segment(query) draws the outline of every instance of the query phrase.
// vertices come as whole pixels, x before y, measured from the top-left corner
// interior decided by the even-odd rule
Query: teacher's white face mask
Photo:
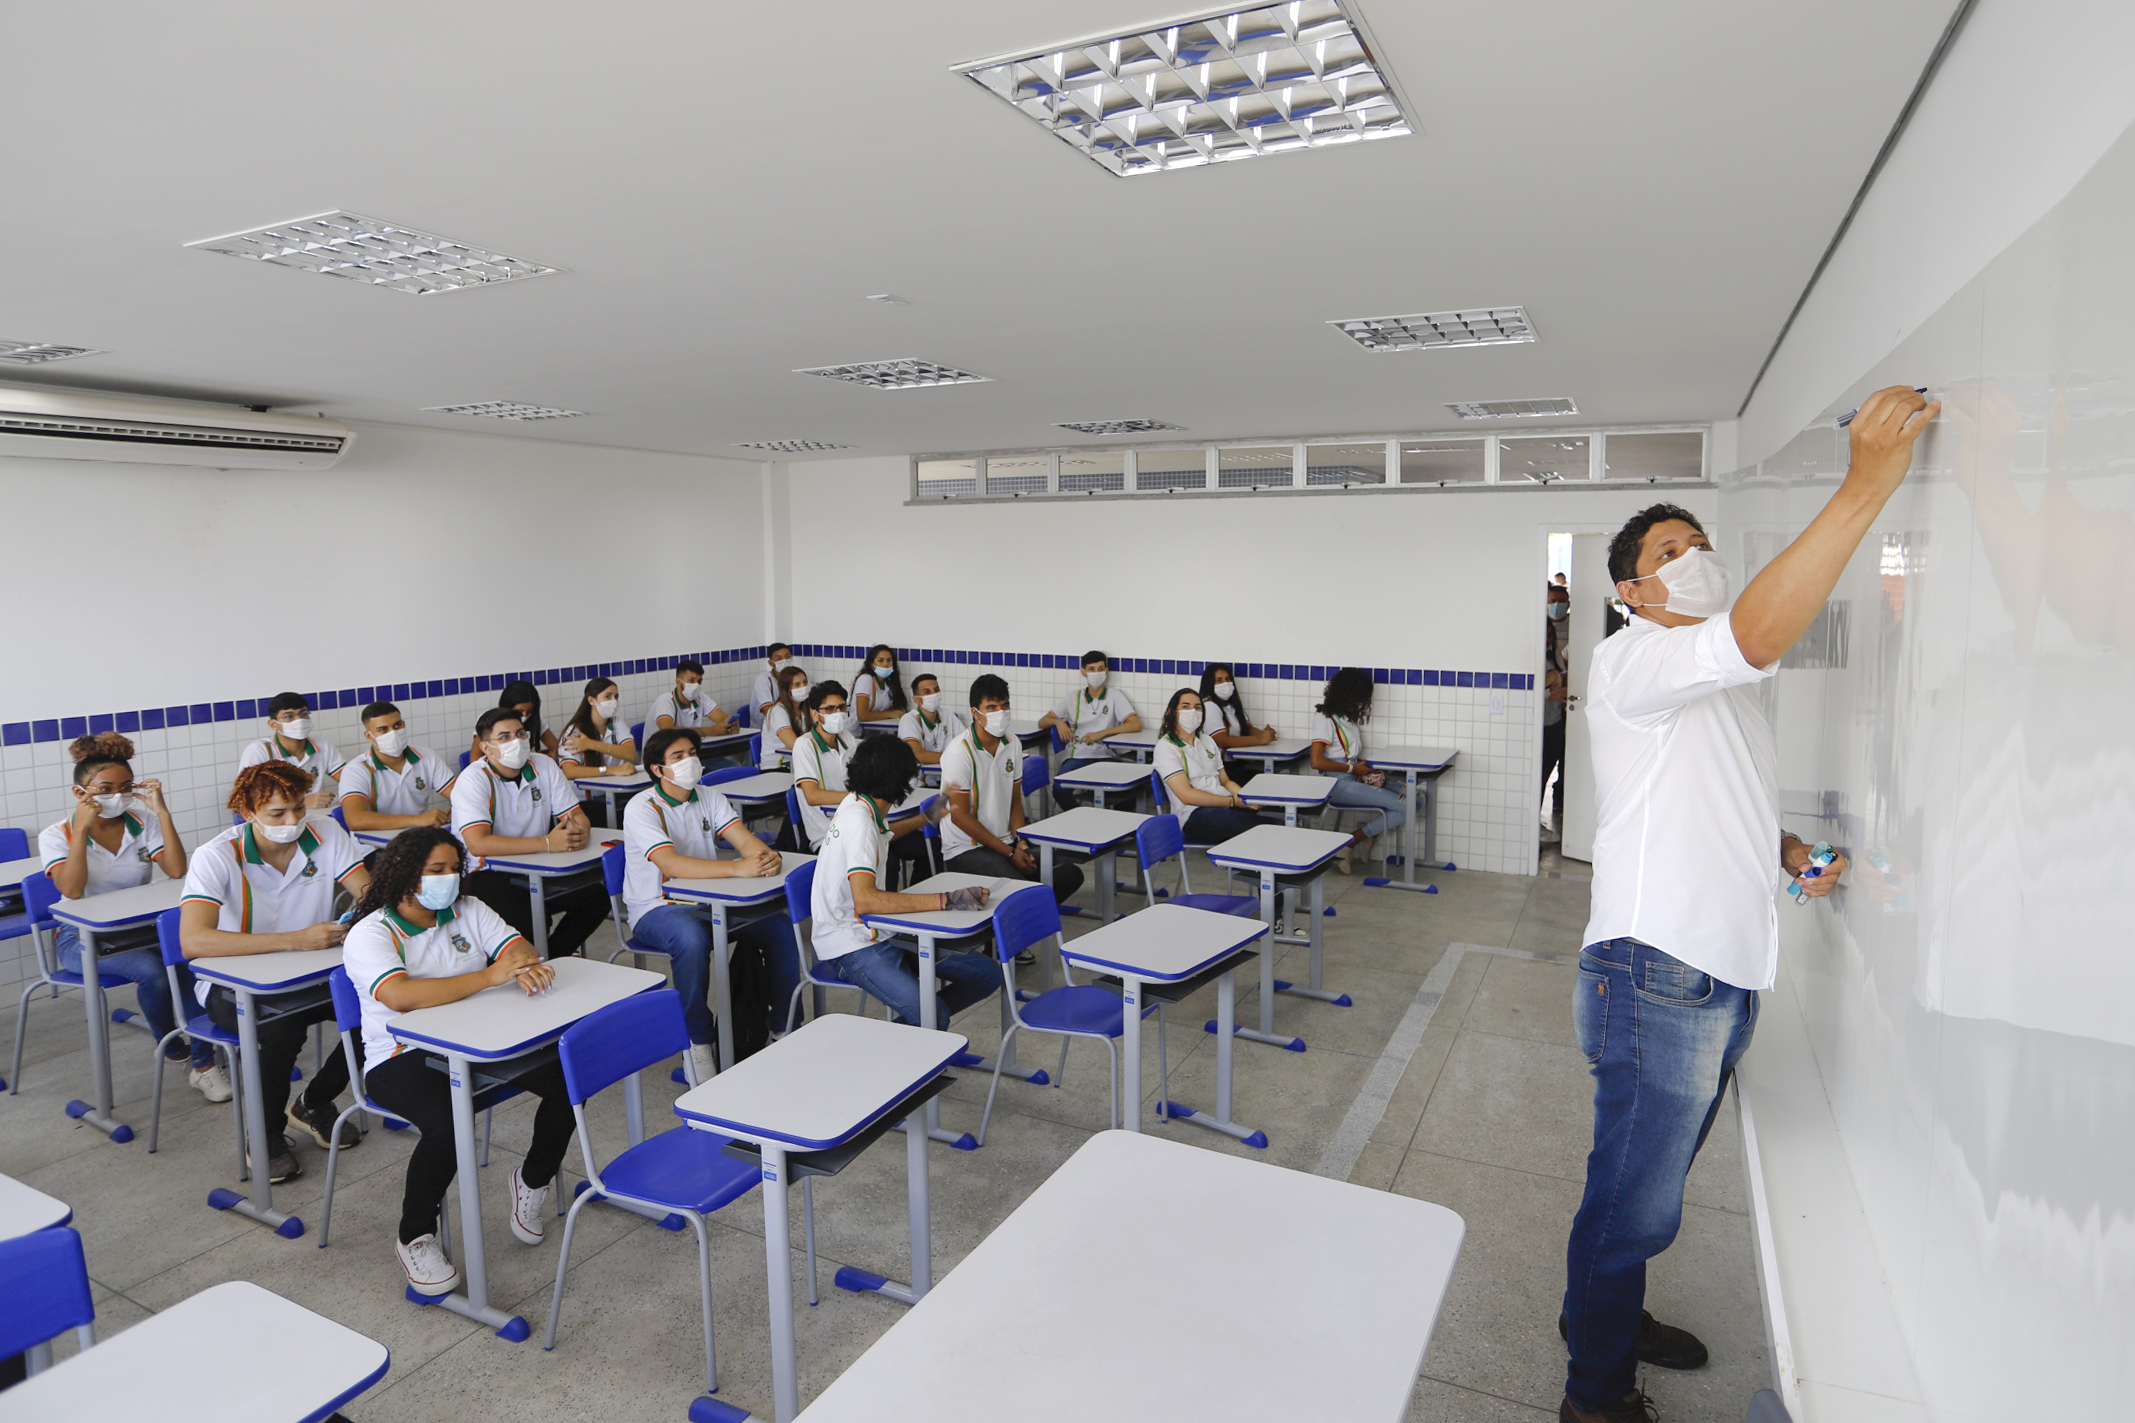
[[[1726,564],[1708,549],[1692,548],[1665,565],[1655,574],[1634,581],[1659,580],[1666,592],[1666,601],[1646,606],[1659,606],[1684,616],[1702,618],[1714,616],[1726,610],[1732,598],[1731,581]]]

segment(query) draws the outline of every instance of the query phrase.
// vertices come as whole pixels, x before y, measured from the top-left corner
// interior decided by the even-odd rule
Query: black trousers
[[[1036,869],[1025,871],[1016,867],[1010,859],[988,848],[975,847],[945,863],[945,870],[968,874],[1009,878],[1038,883],[1040,876]],[[1082,886],[1085,877],[1079,867],[1055,861],[1053,891],[1057,904],[1065,904]]]
[[[1552,771],[1558,772],[1558,785],[1553,796],[1553,823],[1561,822],[1563,803],[1563,770],[1566,732],[1566,724],[1562,716],[1553,724],[1548,724],[1543,727],[1541,785],[1537,790],[1547,789]]]
[[[578,955],[587,939],[609,917],[611,905],[603,885],[594,884],[560,895],[546,895],[544,902],[549,917],[548,956],[554,958]],[[462,890],[485,903],[531,943],[536,943],[530,891],[516,878],[499,871],[484,869],[464,878]]]
[[[270,1137],[282,1130],[291,1090],[291,1074],[313,1023],[335,1023],[330,993],[322,984],[315,989],[269,998],[255,998],[255,1008],[265,1016],[257,1025],[257,1039],[263,1112]],[[349,1084],[348,1068],[337,1038],[330,1034],[326,1062],[306,1085],[301,1099],[309,1115],[330,1120],[337,1110],[335,1100]],[[238,1028],[236,1000],[228,986],[212,984],[205,1009],[215,1024],[235,1034]]]
[[[457,1156],[448,1075],[432,1066],[421,1052],[408,1051],[366,1069],[365,1088],[372,1100],[413,1125],[420,1134],[408,1163],[398,1240],[404,1245],[435,1231],[446,1192],[457,1174]],[[549,1062],[515,1077],[516,1085],[540,1097],[531,1142],[521,1168],[526,1185],[540,1188],[554,1179],[574,1134],[575,1124],[560,1064]]]

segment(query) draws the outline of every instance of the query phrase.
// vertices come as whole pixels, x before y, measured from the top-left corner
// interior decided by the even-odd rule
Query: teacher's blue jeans
[[[98,971],[123,977],[134,986],[139,1007],[149,1026],[159,1041],[173,1030],[175,1024],[165,967],[158,947],[151,945],[98,956]],[[82,944],[73,925],[58,924],[54,940],[61,969],[82,972]],[[212,1065],[215,1059],[213,1044],[196,1040],[190,1051],[191,1065],[198,1068]],[[192,977],[182,965],[178,971],[182,989],[191,993]],[[186,1055],[183,1043],[172,1043],[174,1061]]]
[[[1639,940],[1621,938],[1588,945],[1581,953],[1573,1003],[1574,1029],[1595,1081],[1593,1146],[1588,1159],[1584,1196],[1570,1232],[1564,1305],[1570,1348],[1566,1393],[1575,1406],[1591,1413],[1631,1392],[1636,1376],[1635,1340],[1643,1307],[1647,1261],[1670,1246],[1680,1226],[1685,1178],[1715,1119],[1727,1083],[1755,1031],[1757,993],[1728,985]]]
[[[629,938],[647,948],[666,953],[671,959],[675,988],[682,1000],[688,1034],[692,1044],[709,1045],[716,1041],[715,1021],[708,1000],[712,986],[711,956],[715,934],[711,910],[691,906],[665,905],[649,911],[631,925]],[[768,970],[774,1018],[781,1024],[799,979],[798,953],[789,921],[781,911],[736,926],[729,920],[729,952],[761,952]]]

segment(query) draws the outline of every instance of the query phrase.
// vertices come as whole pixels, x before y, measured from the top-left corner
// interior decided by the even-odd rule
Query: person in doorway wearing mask
[[[333,805],[335,792],[331,781],[343,770],[344,760],[331,743],[314,736],[315,721],[307,701],[301,694],[286,692],[275,695],[267,704],[266,716],[270,733],[265,739],[248,744],[240,755],[239,770],[272,761],[295,765],[312,779],[306,799],[307,810],[324,811]]]
[[[938,765],[947,746],[966,731],[964,723],[954,712],[943,709],[940,683],[934,674],[922,673],[912,681],[912,692],[917,704],[902,716],[898,729],[899,738],[912,747],[916,758],[922,766]]]
[[[1755,1027],[1758,992],[1774,983],[1778,950],[1777,892],[1784,886],[1827,895],[1847,866],[1843,855],[1816,875],[1809,846],[1781,829],[1774,740],[1757,688],[1824,607],[1846,565],[1909,469],[1915,440],[1940,408],[1907,387],[1890,387],[1864,400],[1850,428],[1851,462],[1842,485],[1800,535],[1732,599],[1730,578],[1696,517],[1666,503],[1639,512],[1611,540],[1608,570],[1631,616],[1624,630],[1595,649],[1584,710],[1592,738],[1597,815],[1590,917],[1574,987],[1574,1029],[1595,1081],[1593,1146],[1567,1249],[1567,1286],[1558,1323],[1571,1351],[1560,1418],[1568,1423],[1630,1423],[1648,1418],[1649,1400],[1635,1387],[1638,1364],[1696,1369],[1708,1352],[1691,1332],[1659,1323],[1643,1310],[1647,1261],[1671,1245],[1680,1225],[1685,1179]]]
[[[940,759],[943,792],[947,799],[947,815],[939,829],[945,870],[1029,881],[1040,879],[1036,850],[1020,841],[1019,832],[1025,822],[1021,777],[1022,757],[1019,740],[1009,732],[1010,692],[1004,679],[987,673],[973,680],[969,692],[972,725],[947,746]],[[1065,904],[1081,887],[1084,877],[1078,867],[1056,863],[1052,890],[1058,904]]]
[[[557,761],[568,778],[575,779],[628,773],[635,766],[639,754],[626,726],[619,721],[619,691],[615,680],[597,676],[586,683],[581,702],[563,729]]]
[[[1067,810],[1089,799],[1088,794],[1065,790],[1057,785],[1057,777],[1089,764],[1117,759],[1117,752],[1104,744],[1109,738],[1141,730],[1138,714],[1123,693],[1109,686],[1109,662],[1102,650],[1085,652],[1080,664],[1085,687],[1071,694],[1040,719],[1039,727],[1055,730],[1067,745],[1067,757],[1055,770],[1054,800],[1060,809]]]
[[[857,674],[852,693],[853,708],[860,726],[883,722],[896,723],[908,708],[908,700],[897,665],[894,650],[884,643],[870,649],[866,662]]]
[[[433,798],[443,797],[451,777],[438,753],[412,745],[404,717],[392,702],[376,701],[363,708],[361,723],[369,749],[345,765],[337,789],[342,817],[351,831],[396,832],[408,828],[445,825],[450,813],[442,804],[432,806]]]
[[[498,707],[515,712],[529,735],[532,751],[555,758],[560,750],[555,733],[545,727],[541,713],[541,701],[538,691],[530,681],[515,680],[507,683],[500,695]],[[469,762],[481,760],[484,753],[478,733],[470,744]]]
[[[1553,772],[1557,777],[1551,813],[1541,839],[1545,845],[1559,842],[1562,829],[1565,720],[1568,698],[1566,651],[1568,642],[1569,591],[1565,585],[1553,582],[1546,588],[1545,648],[1541,789],[1548,792]]]
[[[782,642],[773,642],[766,650],[766,669],[757,673],[752,690],[751,704],[755,706],[759,717],[764,717],[778,699],[780,674],[795,664],[790,646]]]
[[[1208,707],[1199,693],[1187,687],[1175,692],[1165,711],[1161,734],[1153,750],[1154,773],[1163,781],[1188,844],[1219,844],[1264,823],[1243,799],[1242,788],[1226,774],[1220,746],[1204,725]]]
[[[484,713],[477,723],[477,740],[484,754],[456,775],[450,790],[451,829],[475,861],[463,888],[482,900],[530,941],[537,943],[530,890],[514,877],[482,867],[481,857],[581,850],[589,843],[591,827],[574,786],[551,757],[532,750],[528,729],[519,714],[501,706]],[[604,885],[594,883],[561,895],[544,895],[546,913],[563,919],[547,936],[549,958],[576,955],[611,911]]]
[[[180,904],[180,942],[187,960],[338,947],[346,934],[334,911],[337,889],[360,898],[370,883],[357,844],[339,824],[326,817],[306,820],[310,776],[292,763],[276,759],[244,768],[236,777],[227,806],[242,819],[200,848],[189,864]],[[323,981],[314,988],[274,996],[273,1015],[256,1023],[262,1106],[268,1127],[268,1162],[250,1164],[277,1184],[301,1173],[283,1121],[323,1149],[331,1145],[339,1094],[350,1081],[344,1054],[330,1053],[296,1102],[290,1102],[291,1071],[313,1023],[332,1023],[334,1016],[330,993]],[[212,1021],[233,1034],[239,1030],[236,999],[227,986],[202,982],[195,989]],[[361,1143],[353,1123],[343,1122],[338,1136],[342,1150]]]

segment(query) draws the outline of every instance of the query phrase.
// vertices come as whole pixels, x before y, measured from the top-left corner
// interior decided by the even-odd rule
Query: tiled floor
[[[161,1150],[147,1154],[149,1052],[145,1036],[120,1032],[116,1046],[119,1113],[142,1137],[119,1147],[60,1111],[88,1078],[79,1008],[68,998],[33,1008],[22,1094],[0,1100],[0,1169],[71,1203],[86,1240],[102,1330],[110,1332],[222,1279],[249,1278],[383,1341],[394,1355],[388,1379],[346,1411],[352,1420],[462,1420],[508,1396],[516,1421],[679,1418],[701,1383],[693,1241],[635,1217],[596,1207],[582,1212],[556,1351],[541,1351],[560,1229],[541,1248],[520,1247],[501,1223],[504,1177],[525,1142],[532,1115],[523,1101],[497,1113],[495,1152],[483,1182],[492,1296],[530,1320],[534,1340],[512,1345],[453,1315],[404,1303],[391,1244],[407,1142],[378,1130],[342,1162],[330,1250],[318,1248],[324,1154],[301,1149],[306,1175],[275,1193],[312,1228],[295,1242],[205,1206],[208,1189],[232,1182],[230,1117],[182,1085],[168,1086]],[[1553,1418],[1564,1364],[1555,1329],[1565,1231],[1580,1194],[1590,1085],[1570,1037],[1567,1003],[1587,896],[1584,866],[1548,856],[1543,878],[1436,872],[1437,895],[1394,893],[1331,876],[1326,978],[1357,1000],[1348,1010],[1283,997],[1276,1020],[1311,1043],[1303,1055],[1242,1043],[1237,1054],[1237,1114],[1272,1138],[1263,1152],[1189,1126],[1155,1127],[1197,1145],[1313,1171],[1429,973],[1454,944],[1459,957],[1445,992],[1350,1176],[1354,1181],[1447,1204],[1468,1220],[1466,1248],[1408,1416],[1415,1421]],[[1654,1312],[1698,1330],[1715,1360],[1695,1375],[1645,1374],[1668,1419],[1736,1423],[1769,1376],[1733,1106],[1693,1174],[1682,1237],[1650,1270]],[[1073,1050],[1064,1088],[1004,1082],[986,1148],[969,1154],[936,1148],[933,1217],[937,1276],[952,1267],[1092,1132],[1107,1125],[1104,1063],[1087,1043]],[[823,1298],[798,1321],[803,1400],[826,1385],[899,1316],[898,1304],[832,1289],[829,1276],[842,1263],[905,1276],[903,1150],[873,1150],[816,1191]],[[769,1397],[760,1204],[753,1193],[717,1216],[712,1253],[724,1400],[764,1408]],[[1212,993],[1170,1011],[1171,1096],[1213,1101]],[[975,1130],[989,1080],[970,1073],[943,1100],[945,1124]],[[987,1051],[997,1036],[995,1009],[982,1004],[956,1024]],[[599,1102],[595,1129],[608,1151],[621,1139],[620,1103]],[[648,1119],[657,1122],[678,1090],[663,1080],[646,1084]],[[1487,947],[1566,956],[1566,961],[1492,955]],[[1240,1018],[1257,1013],[1257,994],[1240,985]],[[1302,977],[1301,949],[1288,951],[1285,976]],[[1205,890],[1219,879],[1203,863],[1194,879]]]

